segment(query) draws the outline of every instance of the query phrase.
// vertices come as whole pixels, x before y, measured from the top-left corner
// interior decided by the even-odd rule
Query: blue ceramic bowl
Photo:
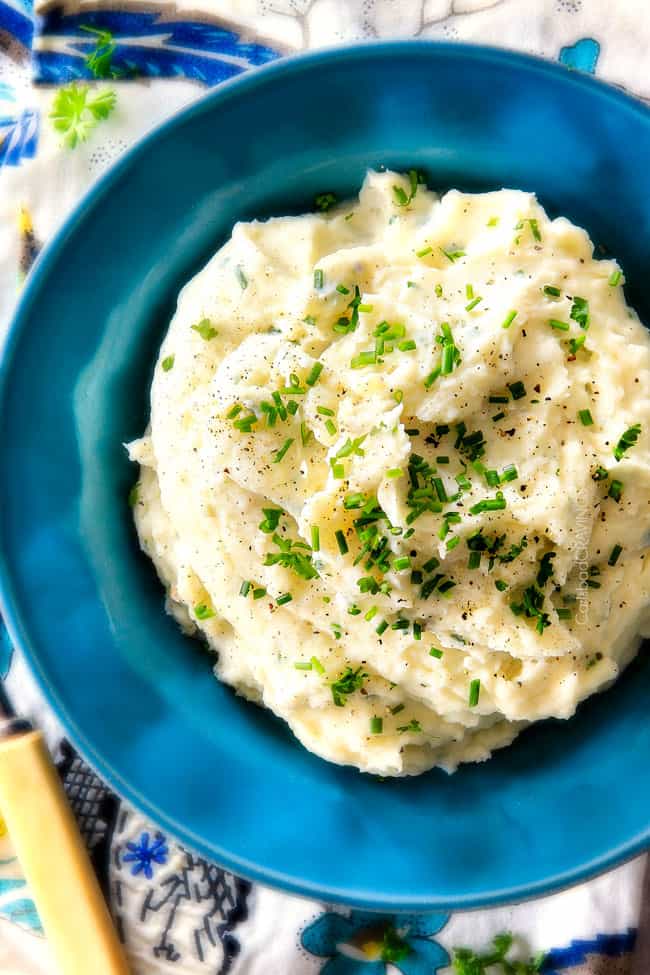
[[[28,283],[5,350],[1,373],[0,512],[3,605],[8,624],[75,745],[113,787],[186,844],[237,872],[291,891],[361,906],[395,910],[470,907],[540,894],[586,877],[640,850],[648,842],[650,814],[650,663],[644,654],[610,691],[587,702],[571,722],[537,725],[486,764],[463,768],[451,778],[438,770],[413,780],[383,782],[324,762],[305,751],[272,715],[239,699],[212,677],[210,659],[164,615],[162,591],[147,560],[139,554],[126,497],[134,475],[121,444],[143,431],[153,362],[180,287],[224,241],[236,219],[305,210],[318,190],[355,194],[368,167],[423,168],[432,186],[478,190],[506,186],[535,191],[552,214],[565,214],[623,262],[629,298],[650,321],[650,113],[637,102],[588,78],[523,56],[468,46],[405,42],[332,50],[280,62],[224,85],[162,126],[122,158],[90,193],[43,254]]]

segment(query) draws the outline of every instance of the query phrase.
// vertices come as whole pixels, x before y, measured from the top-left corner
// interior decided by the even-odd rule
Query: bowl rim
[[[139,138],[110,165],[87,190],[44,247],[34,263],[4,335],[0,337],[0,415],[4,406],[8,376],[21,332],[25,326],[32,305],[55,260],[82,219],[87,206],[102,199],[122,176],[162,134],[219,104],[253,93],[276,76],[290,77],[307,67],[335,61],[354,61],[405,55],[426,59],[431,56],[454,60],[468,58],[485,64],[512,67],[581,89],[591,90],[650,124],[650,107],[624,89],[544,58],[493,46],[421,39],[371,40],[345,45],[334,45],[289,55],[242,73],[218,85],[179,109]],[[409,911],[470,910],[525,901],[573,887],[637,856],[650,846],[650,824],[636,836],[582,865],[532,883],[447,899],[424,896],[377,898],[348,889],[326,888],[254,863],[208,843],[182,823],[178,823],[122,777],[96,749],[65,708],[31,644],[28,628],[13,593],[12,572],[0,540],[0,612],[14,647],[20,651],[43,696],[78,753],[114,792],[166,829],[180,843],[235,874],[287,893],[368,910],[405,912]],[[0,481],[0,506],[4,489]]]

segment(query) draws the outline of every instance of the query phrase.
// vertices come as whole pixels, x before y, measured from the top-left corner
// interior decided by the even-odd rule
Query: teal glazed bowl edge
[[[474,908],[541,895],[586,878],[642,851],[650,841],[650,662],[644,650],[611,689],[585,702],[570,722],[548,721],[531,728],[488,762],[447,775],[437,770],[412,780],[382,781],[322,761],[304,750],[273,715],[240,699],[212,676],[210,657],[165,615],[162,588],[138,547],[126,496],[136,476],[122,445],[145,430],[153,364],[181,287],[225,240],[236,220],[305,211],[320,190],[353,196],[369,167],[422,168],[434,189],[488,190],[505,186],[534,191],[548,211],[586,227],[600,252],[617,256],[625,272],[627,299],[650,323],[650,111],[639,102],[593,79],[527,56],[467,45],[408,41],[330,49],[282,60],[222,85],[142,139],[99,180],[41,255],[28,280],[0,360],[0,590],[4,620],[74,745],[113,788],[190,848],[240,874],[294,893],[370,909],[404,911]]]

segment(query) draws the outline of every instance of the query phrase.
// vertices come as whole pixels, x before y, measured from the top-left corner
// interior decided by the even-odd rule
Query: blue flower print
[[[586,37],[579,40],[572,45],[563,47],[560,49],[559,59],[561,63],[570,68],[594,74],[600,53],[600,43],[594,39]]]
[[[146,831],[141,834],[139,843],[129,842],[125,845],[130,852],[123,854],[123,863],[134,863],[130,873],[134,876],[142,872],[147,879],[153,879],[153,869],[152,864],[165,864],[168,857],[168,849],[166,839],[161,833],[157,833],[152,844],[150,846],[150,835]]]
[[[331,911],[322,915],[302,931],[301,943],[305,950],[314,955],[328,958],[319,975],[386,975],[388,964],[404,975],[432,975],[451,964],[446,949],[430,938],[446,925],[449,915],[443,914],[381,916],[370,912],[352,911],[348,917]]]

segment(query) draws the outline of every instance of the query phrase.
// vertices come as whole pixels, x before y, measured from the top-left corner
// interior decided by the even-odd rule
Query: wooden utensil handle
[[[35,901],[44,930],[62,975],[130,975],[125,957],[78,829],[40,731],[29,731],[0,741],[0,809]]]

